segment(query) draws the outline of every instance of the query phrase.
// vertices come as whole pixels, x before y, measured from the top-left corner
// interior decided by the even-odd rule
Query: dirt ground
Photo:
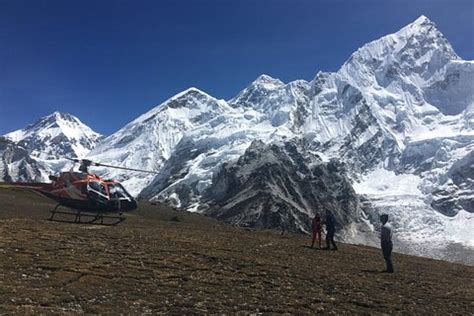
[[[0,189],[0,313],[39,314],[106,313],[233,313],[237,312],[266,313],[378,314],[397,313],[443,315],[449,313],[468,315],[474,313],[474,267],[398,254],[394,254],[395,274],[379,273],[384,268],[380,250],[368,247],[341,244],[338,252],[308,248],[309,238],[301,235],[285,235],[272,231],[255,231],[229,226],[199,215],[176,211],[163,206],[142,203],[137,211],[129,214],[124,222],[116,226],[99,226],[52,222],[45,220],[54,205],[47,200],[34,194],[10,189]]]

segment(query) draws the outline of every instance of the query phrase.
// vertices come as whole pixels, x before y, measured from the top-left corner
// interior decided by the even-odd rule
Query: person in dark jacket
[[[312,247],[313,249],[316,238],[317,236],[318,238],[319,248],[321,248],[321,239],[322,221],[320,216],[318,212],[314,217],[312,221],[312,240],[311,249]]]
[[[386,268],[385,272],[389,273],[393,273],[394,271],[391,255],[393,247],[392,238],[392,228],[388,221],[388,214],[383,214],[379,217],[382,223],[381,232],[381,246],[384,259],[386,263]]]
[[[336,220],[334,216],[331,211],[327,211],[326,214],[325,224],[326,226],[326,245],[327,245],[325,249],[328,250],[330,249],[330,245],[331,243],[333,247],[332,250],[336,250],[338,249],[335,243],[334,238],[336,227]]]

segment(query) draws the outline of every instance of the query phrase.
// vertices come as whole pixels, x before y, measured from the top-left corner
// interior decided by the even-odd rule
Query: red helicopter
[[[56,214],[71,215],[75,215],[73,223],[86,223],[108,225],[114,225],[126,220],[122,213],[131,211],[137,208],[137,202],[118,181],[104,179],[88,171],[90,166],[96,166],[142,172],[155,173],[154,171],[142,170],[92,162],[91,160],[66,158],[67,159],[80,164],[79,171],[72,171],[62,172],[57,176],[48,176],[52,183],[9,183],[8,186],[31,190],[55,201],[58,203],[51,212],[50,220],[65,222],[72,222],[64,220],[58,220],[54,218]],[[0,141],[19,148],[25,150],[23,147],[5,138],[0,138]],[[59,207],[69,208],[71,211],[59,211]],[[105,218],[114,221],[108,224],[103,222]],[[90,219],[87,221],[81,221],[82,217]],[[106,215],[110,213],[118,213],[118,215]]]

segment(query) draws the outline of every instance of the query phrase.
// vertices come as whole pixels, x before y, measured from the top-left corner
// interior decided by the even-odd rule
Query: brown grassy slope
[[[164,207],[142,204],[136,212],[127,215],[127,220],[116,227],[68,224],[45,221],[53,204],[33,194],[20,191],[0,189],[0,313],[60,313],[83,312],[89,313],[192,312],[270,312],[377,313],[400,312],[431,314],[459,313],[471,315],[474,311],[474,268],[435,260],[395,254],[394,260],[397,273],[393,275],[378,273],[384,267],[379,249],[341,244],[339,252],[330,252],[306,248],[308,238],[298,235],[280,236],[278,232],[266,231],[250,231],[221,224],[211,219],[193,214],[174,211]],[[176,215],[180,221],[170,221]]]

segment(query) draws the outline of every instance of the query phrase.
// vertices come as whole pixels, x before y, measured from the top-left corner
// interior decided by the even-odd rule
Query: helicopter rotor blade
[[[154,171],[146,170],[116,166],[107,164],[97,163],[87,159],[74,158],[66,157],[65,156],[61,158],[63,158],[80,164],[85,163],[88,165],[96,166],[101,167],[105,167],[119,169],[133,171],[149,173],[153,174],[157,174],[159,172]],[[8,145],[12,145],[12,146],[26,150],[24,147],[8,138],[0,136],[0,143],[4,143]]]
[[[111,165],[107,164],[97,163],[93,163],[93,166],[106,167],[110,168],[114,168],[118,169],[127,170],[141,172],[156,174],[158,174],[158,172],[154,171],[140,169],[130,168],[118,166]]]

